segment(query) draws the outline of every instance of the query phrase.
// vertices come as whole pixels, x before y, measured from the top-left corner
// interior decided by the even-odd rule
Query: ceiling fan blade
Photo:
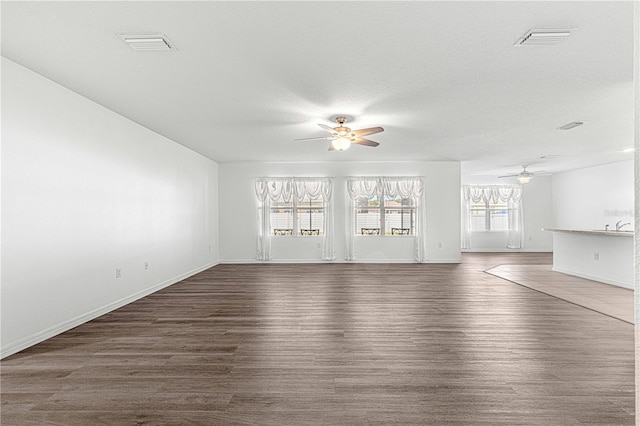
[[[357,138],[351,142],[354,144],[357,144],[366,146],[375,147],[379,146],[380,145],[379,143],[368,139],[363,138],[359,137],[361,138]]]
[[[385,130],[381,127],[374,127],[370,128],[367,128],[363,129],[355,130],[352,132],[356,137],[360,137],[374,134],[379,133],[384,131]]]
[[[326,125],[322,124],[318,124],[318,126],[327,131],[333,134],[335,131],[334,129]]]
[[[510,175],[498,176],[498,178],[502,178],[517,177],[521,175],[517,174],[512,174]]]
[[[334,138],[330,137],[313,137],[311,138],[304,138],[294,139],[294,141],[301,141],[318,140],[330,140]]]

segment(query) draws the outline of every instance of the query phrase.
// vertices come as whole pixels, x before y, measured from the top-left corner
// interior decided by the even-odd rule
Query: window
[[[356,201],[356,206],[355,231],[357,235],[415,235],[416,201],[414,198],[403,198],[399,195],[395,196],[386,196],[383,189],[383,195],[380,197],[376,195],[358,197]]]
[[[309,195],[305,195],[302,201],[298,201],[296,197],[292,197],[288,203],[281,200],[271,202],[270,213],[270,234],[274,236],[320,236],[324,235],[324,204],[321,199],[313,200]]]
[[[271,242],[273,237],[288,236],[316,236],[321,242],[321,260],[335,260],[335,248],[333,234],[333,203],[332,199],[333,185],[332,178],[320,177],[262,177],[255,179],[254,188],[258,204],[257,218],[256,259],[263,261],[271,260]]]
[[[499,200],[495,202],[491,200],[486,201],[480,200],[477,202],[471,202],[469,208],[470,229],[472,232],[489,231],[509,231],[509,213],[508,202]]]
[[[293,214],[294,209],[293,206],[293,199],[289,203],[279,200],[272,202],[270,214],[271,230],[271,235],[281,236],[282,235],[292,235],[294,227]]]
[[[462,210],[461,249],[472,249],[473,234],[484,232],[499,231],[506,235],[507,242],[506,247],[517,249],[523,247],[523,226],[524,220],[523,213],[522,186],[518,185],[463,185],[462,190]]]
[[[368,176],[358,177],[352,176],[346,178],[346,186],[350,209],[346,217],[345,226],[347,247],[345,256],[346,260],[356,260],[357,247],[360,243],[366,245],[368,239],[359,237],[366,236],[410,236],[414,246],[414,259],[418,262],[426,262],[426,207],[424,189],[424,178],[417,176]]]

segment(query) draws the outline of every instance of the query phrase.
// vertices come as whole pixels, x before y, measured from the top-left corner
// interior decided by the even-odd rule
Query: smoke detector
[[[137,51],[168,51],[176,49],[173,45],[164,34],[116,34],[133,49]]]
[[[571,30],[535,29],[531,29],[520,38],[513,46],[540,45],[552,45],[559,44],[571,35]]]

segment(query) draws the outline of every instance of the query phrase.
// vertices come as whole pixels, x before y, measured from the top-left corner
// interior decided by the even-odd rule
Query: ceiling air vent
[[[539,30],[531,29],[518,40],[513,46],[538,45],[553,45],[558,44],[571,35],[571,30],[561,30],[541,29]]]
[[[161,34],[117,34],[124,41],[133,49],[137,51],[167,51],[175,49],[175,48],[165,35]]]
[[[584,122],[572,122],[570,123],[569,123],[557,128],[557,129],[562,130],[569,130],[575,128],[584,124]]]

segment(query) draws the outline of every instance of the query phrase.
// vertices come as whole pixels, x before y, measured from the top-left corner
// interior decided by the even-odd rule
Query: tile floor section
[[[490,269],[485,272],[512,282],[603,314],[632,324],[634,323],[634,297],[633,290],[618,287],[552,271],[552,265],[517,265],[505,264]]]

